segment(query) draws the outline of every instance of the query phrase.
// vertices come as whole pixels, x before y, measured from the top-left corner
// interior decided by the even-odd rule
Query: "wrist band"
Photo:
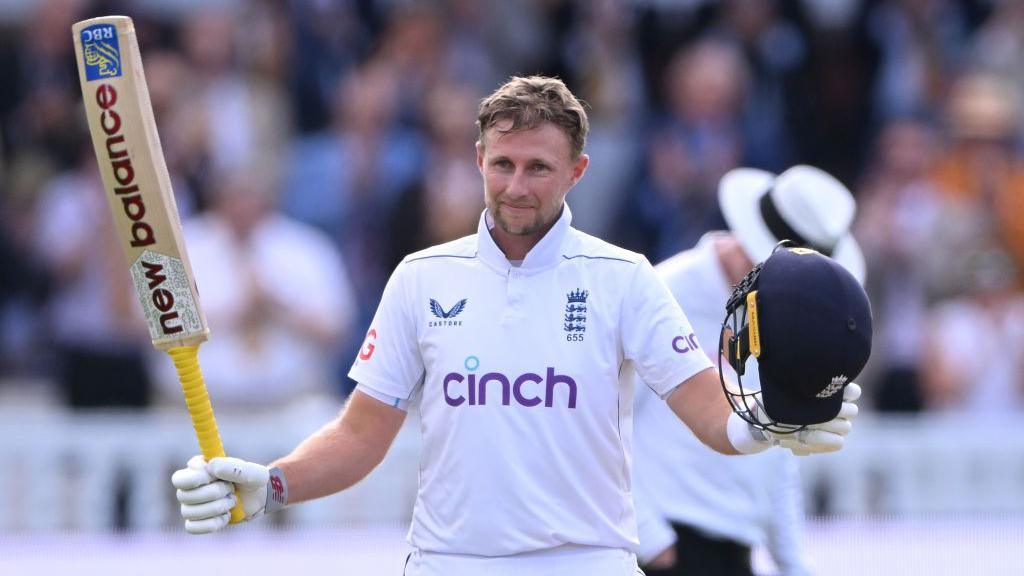
[[[756,435],[749,423],[733,412],[728,417],[726,429],[728,440],[736,450],[742,454],[751,454],[758,453],[768,448],[771,444],[758,432]]]
[[[282,470],[277,467],[269,469],[269,478],[267,490],[267,497],[265,505],[265,513],[270,513],[284,508],[288,502],[288,491],[287,484]]]

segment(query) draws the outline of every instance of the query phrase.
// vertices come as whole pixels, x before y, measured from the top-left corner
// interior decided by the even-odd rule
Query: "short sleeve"
[[[378,308],[348,376],[361,385],[384,395],[407,400],[413,393],[424,373],[424,365],[418,344],[418,338],[409,305],[412,279],[412,272],[404,261],[394,271],[385,288]]]
[[[638,375],[656,393],[663,398],[679,384],[712,365],[697,339],[689,321],[677,302],[648,261],[644,259],[637,267],[623,302],[621,334],[626,359],[633,361]]]

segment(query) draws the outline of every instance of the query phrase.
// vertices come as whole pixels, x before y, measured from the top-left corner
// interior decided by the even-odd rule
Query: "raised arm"
[[[341,414],[305,440],[287,456],[274,462],[271,466],[280,468],[288,484],[290,504],[326,496],[351,487],[368,475],[383,459],[404,422],[406,412],[381,402],[356,389]]]

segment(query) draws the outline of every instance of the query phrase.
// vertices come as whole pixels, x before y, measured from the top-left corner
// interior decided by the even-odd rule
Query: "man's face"
[[[582,176],[589,162],[588,156],[581,154],[578,159],[573,159],[569,139],[563,130],[551,123],[544,123],[535,128],[508,133],[501,132],[510,126],[512,120],[502,120],[485,132],[482,141],[477,143],[477,163],[484,180],[486,206],[498,230],[506,236],[527,237],[539,240],[559,216],[565,196]]]

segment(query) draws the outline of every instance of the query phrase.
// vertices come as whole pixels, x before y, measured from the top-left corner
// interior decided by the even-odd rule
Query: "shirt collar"
[[[563,210],[558,219],[551,228],[527,254],[519,267],[515,267],[519,273],[530,274],[544,270],[558,264],[563,252],[563,245],[570,228],[572,216],[568,204],[563,203]],[[490,230],[494,225],[486,208],[480,218],[478,226],[478,252],[481,259],[489,266],[503,274],[507,274],[514,267],[491,236]]]

